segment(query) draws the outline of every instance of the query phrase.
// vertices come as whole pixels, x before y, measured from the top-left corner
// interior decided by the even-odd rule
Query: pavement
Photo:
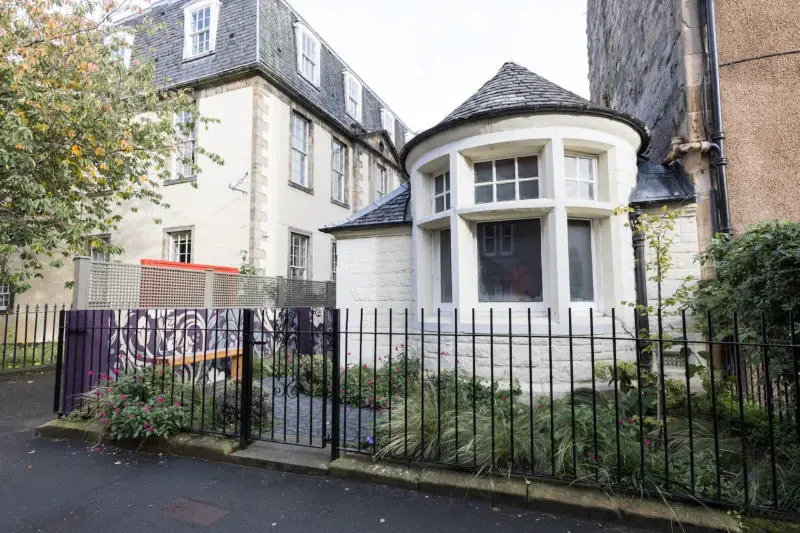
[[[587,533],[591,532],[646,533],[644,530],[496,505],[484,501],[433,495],[354,481],[300,475],[173,457],[140,455],[110,447],[93,447],[72,441],[52,442],[32,439],[34,428],[52,418],[52,373],[0,377],[0,531],[12,533],[35,532],[53,533],[66,532],[220,532],[231,533],[265,531],[348,533],[371,532],[453,533],[462,531],[548,533]]]

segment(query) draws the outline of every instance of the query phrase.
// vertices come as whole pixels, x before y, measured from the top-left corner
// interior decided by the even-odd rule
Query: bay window
[[[527,156],[474,163],[475,203],[479,204],[517,200],[534,199],[539,197],[539,183],[538,156]]]
[[[478,267],[478,294],[480,302],[543,302],[541,224],[539,219],[477,223]]]

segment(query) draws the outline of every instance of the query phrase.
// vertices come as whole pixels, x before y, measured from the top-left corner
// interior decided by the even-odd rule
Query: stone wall
[[[591,101],[634,115],[645,121],[652,133],[653,140],[647,154],[652,161],[660,161],[668,151],[670,139],[680,131],[687,112],[685,95],[686,77],[684,66],[684,45],[681,36],[681,0],[596,0],[588,2],[587,24]]]

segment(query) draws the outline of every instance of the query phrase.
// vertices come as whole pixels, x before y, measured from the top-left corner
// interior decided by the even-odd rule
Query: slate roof
[[[638,175],[636,185],[630,196],[630,205],[634,207],[652,207],[675,203],[691,203],[697,201],[697,193],[694,185],[681,164],[677,161],[667,165],[652,163],[640,156],[638,163]]]
[[[563,113],[602,116],[623,122],[634,128],[642,137],[642,146],[640,150],[644,150],[649,142],[649,134],[645,124],[633,116],[595,104],[557,85],[513,62],[508,62],[503,65],[495,76],[488,81],[475,93],[435,126],[417,135],[403,149],[401,155],[403,166],[408,152],[421,141],[443,131],[461,124],[500,116],[531,113]]]
[[[382,198],[377,200],[368,206],[354,213],[342,221],[331,224],[320,230],[327,233],[335,233],[342,230],[361,229],[390,226],[407,225],[412,224],[412,219],[409,205],[411,196],[409,183],[404,183]]]
[[[284,0],[225,0],[220,4],[215,53],[184,61],[183,56],[183,6],[191,0],[163,0],[154,3],[143,14],[125,19],[120,24],[130,26],[144,23],[148,26],[155,27],[157,31],[138,31],[135,36],[132,57],[151,58],[155,63],[155,79],[169,87],[198,85],[222,76],[239,74],[250,71],[262,71],[269,80],[294,97],[315,108],[329,119],[354,136],[382,129],[380,109],[386,106],[363,81],[363,120],[360,124],[346,114],[343,75],[344,70],[352,71],[319,36],[321,44],[320,86],[316,87],[298,73],[294,24],[299,21],[310,27]],[[404,146],[407,128],[395,113],[395,143],[398,151]]]

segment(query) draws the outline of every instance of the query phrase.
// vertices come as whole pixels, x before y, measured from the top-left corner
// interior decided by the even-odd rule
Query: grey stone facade
[[[593,0],[588,2],[587,21],[590,87],[592,102],[634,115],[643,120],[650,128],[652,140],[646,154],[654,162],[660,161],[668,153],[670,139],[682,130],[687,113],[686,80],[684,61],[684,45],[681,33],[681,0]]]

